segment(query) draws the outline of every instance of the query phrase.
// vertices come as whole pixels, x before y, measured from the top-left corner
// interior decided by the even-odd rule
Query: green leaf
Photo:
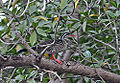
[[[117,7],[117,5],[114,1],[110,1],[111,4],[115,7]]]
[[[108,15],[112,16],[110,17],[115,17],[114,13],[111,11],[107,11]]]
[[[70,19],[67,21],[78,22],[80,21],[77,19]]]
[[[35,74],[39,72],[36,71],[34,70],[29,74],[31,75],[27,78],[29,79],[35,75]]]
[[[14,0],[12,6],[14,8],[16,4],[19,0]]]
[[[116,3],[117,3],[117,7],[119,7],[120,1],[120,0],[117,0]]]
[[[34,17],[40,18],[46,21],[47,21],[49,20],[42,16],[36,16]]]
[[[5,44],[1,43],[0,42],[0,47],[2,47],[0,50],[0,54],[7,52],[7,46]]]
[[[32,5],[34,6],[30,6],[29,11],[30,14],[34,13],[37,9],[36,6],[37,5]]]
[[[27,26],[26,25],[26,21],[24,20],[19,26],[19,28],[18,28],[21,33],[25,33],[23,32],[29,27]]]
[[[79,2],[79,0],[76,0],[75,5],[75,7],[76,9]]]
[[[27,83],[36,83],[36,80],[35,82],[34,78],[27,80]]]
[[[30,38],[30,42],[32,46],[36,43],[37,39],[37,36],[35,31],[31,34]]]
[[[82,26],[83,28],[83,32],[87,31],[86,30],[86,25],[87,21],[85,21]]]
[[[13,14],[12,13],[10,10],[4,8],[2,8],[2,11],[9,14]]]
[[[23,74],[24,73],[24,69],[23,68],[19,68],[16,72],[19,74]]]
[[[111,58],[107,58],[107,60],[106,58],[104,62],[108,62],[110,59]]]
[[[115,15],[118,17],[120,14],[120,10],[118,11],[116,11]]]
[[[16,83],[14,79],[11,79],[9,83]],[[6,82],[5,81],[5,83],[6,83]]]
[[[103,62],[104,64],[103,60],[102,60],[98,61],[99,68],[101,65],[102,67]]]
[[[52,27],[56,27],[55,26],[57,22],[55,21],[53,21],[52,26]]]
[[[91,78],[85,77],[84,78],[85,82],[88,83],[90,79]]]
[[[101,19],[100,23],[103,23],[109,21],[109,19]]]
[[[15,78],[15,79],[20,81],[24,80],[24,76],[20,74],[21,75],[17,75]]]
[[[47,36],[44,30],[43,30],[39,28],[37,30],[38,34],[45,36]]]
[[[108,55],[115,55],[115,52],[113,50],[112,52],[108,52]]]
[[[66,7],[67,3],[68,0],[62,0],[60,4],[60,9],[64,9]]]
[[[78,29],[76,28],[80,27],[80,22],[76,22],[78,23],[76,23],[71,27]]]
[[[28,19],[31,23],[35,21],[29,16],[28,15]]]
[[[21,25],[19,25],[19,29],[23,34],[24,30],[24,25],[19,24]]]
[[[91,33],[97,34],[97,32],[92,30],[88,31]]]

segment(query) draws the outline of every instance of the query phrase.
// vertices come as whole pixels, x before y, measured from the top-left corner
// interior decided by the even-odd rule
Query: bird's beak
[[[68,35],[71,37],[76,37],[76,35]]]

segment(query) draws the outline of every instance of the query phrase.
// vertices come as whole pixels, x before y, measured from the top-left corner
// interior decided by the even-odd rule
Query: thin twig
[[[0,69],[0,81],[2,81],[2,75],[3,69]]]
[[[82,0],[85,2],[86,6],[86,10],[84,11],[88,11],[89,8],[88,3],[86,0]]]
[[[109,44],[95,38],[96,37],[91,36],[94,40],[99,42],[107,46],[108,46],[114,50],[116,50],[116,48]]]
[[[8,52],[12,50],[16,45],[16,43],[17,45],[20,40],[21,39],[19,39],[18,38],[17,42],[15,42],[13,46],[8,50]]]
[[[13,23],[12,27],[16,35],[21,41],[21,42],[26,48],[29,52],[33,54],[38,56],[39,54],[32,49],[31,48],[27,43],[25,40],[24,38],[23,40],[23,38],[20,34],[16,29],[14,24]]]
[[[55,80],[53,74],[51,73],[49,73],[50,83],[54,83]]]
[[[11,80],[17,69],[18,68],[15,68],[12,73],[10,77],[10,78],[7,83],[10,83]]]
[[[6,42],[1,39],[0,38],[0,42],[1,42],[6,45],[7,45],[16,44],[14,43],[10,43]]]
[[[4,7],[4,4],[2,0],[0,0],[0,4],[1,6],[0,7]]]
[[[53,74],[57,76],[61,83],[63,83],[61,78],[56,72],[48,70],[42,69],[46,72],[48,72]]]
[[[116,47],[116,53],[117,59],[118,69],[120,70],[119,60],[119,56],[120,58],[118,51],[119,53],[119,47],[118,34],[117,29],[115,21],[113,21],[114,25],[114,29],[113,27],[115,33],[116,43],[115,41]]]
[[[44,11],[46,8],[46,0],[43,0],[43,4],[44,4],[43,8],[38,10],[38,12]]]
[[[6,60],[8,59],[3,56],[1,54],[0,57],[1,58],[4,60]]]
[[[20,17],[24,15],[28,8],[30,1],[31,0],[28,0],[25,10],[21,13],[21,15],[15,17]]]
[[[12,0],[9,0],[9,3],[7,8],[9,9],[11,4]]]

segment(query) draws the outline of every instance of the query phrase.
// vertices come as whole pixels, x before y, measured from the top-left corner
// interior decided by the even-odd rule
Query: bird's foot
[[[52,54],[53,59],[60,64],[63,64],[62,61],[59,60],[55,58],[54,54]]]
[[[61,61],[57,59],[54,60],[60,64],[63,64],[62,61]]]

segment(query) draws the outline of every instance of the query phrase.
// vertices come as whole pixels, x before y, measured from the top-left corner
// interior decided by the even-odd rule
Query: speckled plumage
[[[61,37],[60,39],[56,39],[55,43],[48,48],[45,53],[50,54],[55,54],[64,50],[67,49],[68,45],[71,43],[66,37],[71,33],[64,33]],[[35,45],[37,46],[31,47],[31,48],[36,51],[39,52],[40,52],[47,46],[41,47],[41,45],[43,45],[45,45],[53,43],[54,39],[50,39],[50,40],[42,42],[41,44],[40,42],[40,45]],[[19,51],[19,53],[24,51],[28,51],[25,49],[23,49]]]
[[[55,54],[66,49],[68,45],[66,41],[65,40],[57,39],[54,44],[49,47],[46,51],[45,53],[50,54]],[[41,43],[39,43],[41,44],[31,48],[34,49],[36,51],[40,52],[47,46],[43,47],[39,46],[41,45],[45,45],[53,43],[54,40],[49,40]]]

